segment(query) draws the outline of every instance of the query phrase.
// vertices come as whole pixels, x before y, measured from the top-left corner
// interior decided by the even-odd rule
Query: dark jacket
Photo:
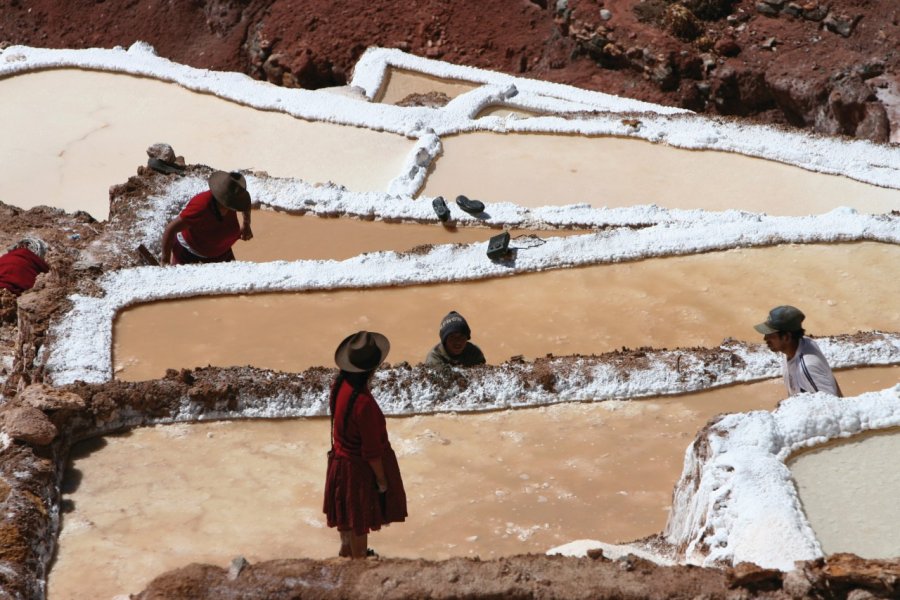
[[[448,354],[442,343],[437,344],[428,354],[424,362],[425,366],[472,366],[485,364],[486,360],[481,350],[475,345],[468,341],[461,355],[453,357]]]

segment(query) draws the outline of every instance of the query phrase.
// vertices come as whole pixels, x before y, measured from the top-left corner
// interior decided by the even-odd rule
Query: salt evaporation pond
[[[597,354],[623,347],[664,347],[717,346],[726,336],[754,342],[762,339],[751,327],[774,305],[802,299],[810,334],[831,335],[857,330],[900,330],[900,279],[882,276],[889,265],[900,264],[900,246],[872,243],[831,245],[792,245],[729,251],[551,271],[474,282],[371,289],[190,298],[144,304],[122,311],[114,328],[114,367],[118,379],[139,380],[163,376],[167,368],[246,365],[290,371],[332,364],[334,347],[350,330],[367,329],[384,332],[392,340],[391,362],[419,363],[436,342],[439,321],[449,310],[458,310],[469,320],[474,339],[493,365],[520,354],[530,359],[548,354]]]
[[[431,76],[424,74],[403,69],[389,68],[380,91],[375,97],[375,101],[387,104],[396,104],[411,95],[416,94],[420,95],[437,93],[445,95],[451,99],[477,88],[480,84],[462,80],[454,80]]]
[[[831,442],[797,454],[788,463],[797,486],[804,511],[825,554],[848,552],[866,558],[900,558],[900,468],[896,465],[900,453],[900,430],[894,429]]]
[[[611,137],[588,137],[571,135],[479,132],[442,137],[443,151],[427,181],[422,193],[428,196],[464,194],[490,202],[509,202],[530,207],[561,204],[586,203],[598,207],[619,207],[651,203],[668,208],[719,210],[731,208],[777,215],[804,215],[824,213],[841,206],[850,206],[864,212],[883,213],[900,206],[900,191],[866,184],[843,177],[817,173],[772,161],[726,152],[686,150],[640,140]]]
[[[25,74],[0,80],[0,129],[6,133],[0,140],[0,156],[16,156],[16,160],[0,161],[0,200],[25,208],[45,203],[71,211],[84,209],[100,220],[108,216],[108,186],[126,179],[146,158],[145,148],[156,142],[167,142],[190,163],[206,164],[221,169],[259,168],[274,176],[299,177],[311,182],[336,181],[355,191],[384,190],[400,170],[414,142],[403,136],[369,129],[302,120],[283,113],[253,109],[209,94],[200,94],[163,81],[117,74],[71,69],[58,69]],[[63,89],[66,93],[46,93]]]
[[[403,470],[411,518],[371,536],[369,543],[385,556],[438,559],[454,556],[491,557],[536,552],[582,537],[622,543],[659,532],[666,522],[673,487],[682,469],[684,449],[710,417],[721,412],[771,410],[784,395],[781,381],[770,380],[670,398],[561,405],[512,411],[389,418],[388,429]],[[328,448],[328,420],[319,418],[273,421],[242,421],[153,427],[85,443],[76,453],[64,487],[75,511],[64,516],[59,555],[50,580],[50,598],[87,599],[137,591],[158,573],[196,561],[225,566],[239,553],[251,561],[298,556],[324,558],[336,555],[335,532],[324,526],[321,504],[324,456]],[[889,385],[900,377],[900,367],[856,369],[839,373],[845,392],[852,395]],[[87,581],[82,574],[94,564],[105,564]]]
[[[401,252],[428,244],[465,244],[483,242],[486,246],[488,238],[498,234],[498,230],[481,227],[448,227],[409,223],[391,224],[380,221],[366,221],[350,218],[322,218],[315,216],[297,216],[275,211],[257,210],[252,212],[253,241],[239,242],[234,249],[239,261],[264,262],[277,260],[330,259],[340,260],[368,252],[391,250]],[[513,229],[508,231],[514,239],[520,236],[538,236],[543,237],[577,235],[579,230],[550,230],[538,231]]]

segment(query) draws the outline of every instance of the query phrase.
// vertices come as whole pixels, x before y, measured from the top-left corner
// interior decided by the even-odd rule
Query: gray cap
[[[754,326],[755,330],[764,335],[777,332],[791,332],[800,330],[805,316],[798,308],[788,305],[784,305],[773,308],[770,312],[766,321]]]

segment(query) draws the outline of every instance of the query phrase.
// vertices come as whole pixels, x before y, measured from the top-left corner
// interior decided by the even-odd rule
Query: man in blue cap
[[[770,350],[784,354],[784,380],[790,396],[806,393],[824,392],[839,397],[843,395],[824,356],[816,343],[805,336],[805,331],[801,325],[806,316],[796,307],[785,305],[772,308],[765,322],[753,326],[759,333],[763,334],[763,338]]]
[[[441,342],[430,351],[425,360],[425,365],[434,366],[472,366],[485,364],[485,357],[480,349],[469,341],[471,337],[471,331],[467,322],[457,311],[451,311],[441,321],[439,333]]]

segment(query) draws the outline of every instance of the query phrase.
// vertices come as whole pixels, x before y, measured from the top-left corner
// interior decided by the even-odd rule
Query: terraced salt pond
[[[862,183],[843,177],[816,173],[785,164],[727,152],[686,150],[636,139],[577,136],[561,134],[538,134],[477,132],[442,137],[443,153],[436,162],[422,193],[428,196],[455,196],[458,192],[490,202],[510,202],[529,207],[564,204],[587,203],[596,207],[620,207],[652,203],[667,208],[719,210],[731,208],[777,215],[804,215],[824,213],[841,206],[853,207],[862,212],[883,213],[900,208],[900,191]]]
[[[796,454],[789,463],[807,517],[825,553],[850,552],[866,558],[900,558],[900,470],[897,466],[897,459],[900,454],[900,429],[893,429],[836,441]]]
[[[468,81],[447,79],[401,69],[389,68],[386,73],[381,89],[375,97],[375,101],[387,104],[396,104],[412,94],[424,94],[436,92],[445,94],[451,99],[477,88],[480,84]]]
[[[259,110],[154,79],[72,69],[54,69],[0,79],[0,126],[7,134],[0,142],[0,153],[19,160],[0,162],[0,199],[25,208],[44,202],[70,210],[83,209],[102,219],[107,217],[107,189],[112,178],[131,172],[144,161],[144,149],[154,142],[167,141],[189,161],[226,169],[260,168],[275,176],[296,177],[312,182],[335,181],[354,191],[384,191],[401,172],[415,141],[396,134],[317,121],[307,121],[279,112]],[[494,202],[507,201],[530,207],[579,203],[611,207],[651,204],[672,208],[741,209],[779,215],[819,214],[840,206],[850,206],[864,212],[887,212],[900,206],[900,191],[869,185],[843,177],[821,174],[775,162],[726,152],[685,150],[635,139],[557,134],[505,134],[481,132],[442,136],[443,152],[433,164],[422,194],[453,198],[460,193]],[[472,86],[417,76],[406,87],[389,84],[386,94],[401,94],[425,86],[461,94]],[[529,112],[499,106],[486,109],[488,114],[527,116]],[[66,89],[66,94],[46,94],[46,89]],[[395,70],[390,78],[407,76]]]
[[[0,140],[0,155],[17,159],[0,161],[0,200],[25,208],[45,203],[71,210],[86,210],[100,220],[108,215],[108,187],[134,173],[137,166],[146,163],[146,147],[157,142],[167,142],[188,161],[226,169],[260,168],[274,176],[299,177],[311,182],[336,181],[355,191],[383,191],[399,172],[414,142],[403,136],[356,127],[301,120],[283,113],[255,109],[206,94],[196,93],[163,81],[117,74],[61,68],[0,79],[0,129],[6,133]],[[46,93],[63,89],[66,93]]]
[[[440,558],[477,555],[484,558],[540,551],[581,537],[622,543],[659,532],[665,524],[673,487],[680,474],[685,448],[710,417],[721,412],[771,410],[784,395],[781,381],[772,380],[665,399],[564,405],[480,414],[449,414],[389,419],[388,429],[399,458],[409,499],[410,519],[373,535],[369,543],[385,556]],[[320,505],[329,428],[326,418],[276,421],[248,421],[162,426],[105,438],[105,443],[87,442],[76,454],[64,488],[75,510],[64,516],[59,555],[50,577],[50,598],[85,599],[139,591],[155,574],[196,561],[225,566],[239,553],[252,562],[283,557],[329,557],[336,554],[335,531],[325,527]],[[900,367],[849,370],[838,374],[846,394],[885,388],[900,377]],[[83,572],[97,563],[105,565],[86,579]]]
[[[367,221],[351,218],[325,218],[314,216],[298,216],[276,211],[254,210],[251,217],[254,237],[250,242],[238,242],[234,249],[239,261],[264,262],[277,260],[326,259],[341,260],[368,252],[393,250],[400,252],[428,244],[466,244],[483,242],[486,246],[488,238],[498,234],[500,230],[483,227],[464,227],[411,224],[391,224],[380,221]],[[513,229],[508,231],[512,237],[529,236],[549,237],[575,235],[582,232],[571,230],[534,231]]]
[[[285,371],[299,371],[315,365],[331,365],[334,347],[350,330],[367,329],[384,332],[392,339],[391,362],[419,363],[437,339],[437,323],[450,310],[458,310],[470,321],[474,339],[493,365],[519,354],[531,359],[546,354],[596,354],[623,347],[662,347],[716,346],[726,337],[757,342],[761,339],[752,328],[774,304],[799,303],[808,316],[805,326],[812,335],[830,335],[861,330],[900,331],[900,280],[883,275],[900,262],[900,246],[872,243],[827,245],[794,245],[729,251],[544,272],[475,282],[374,289],[190,298],[139,305],[120,313],[114,328],[114,366],[117,378],[131,381],[160,377],[171,367],[251,365]]]

